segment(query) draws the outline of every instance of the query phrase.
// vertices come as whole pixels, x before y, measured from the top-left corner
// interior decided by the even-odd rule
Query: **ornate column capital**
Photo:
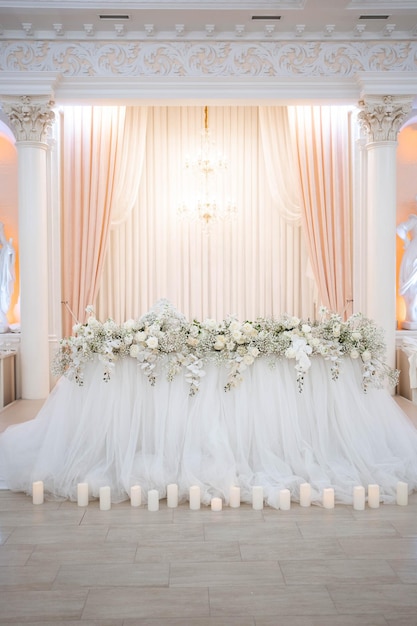
[[[55,119],[55,115],[52,109],[54,102],[47,97],[41,96],[26,96],[5,96],[1,97],[1,102],[3,110],[8,117],[15,132],[17,141],[29,141],[46,142],[47,134]]]
[[[385,96],[366,96],[362,99],[358,103],[361,110],[358,115],[358,121],[369,141],[373,142],[392,141],[396,141],[398,132],[401,126],[411,109],[413,97],[409,96],[395,96],[387,95]]]

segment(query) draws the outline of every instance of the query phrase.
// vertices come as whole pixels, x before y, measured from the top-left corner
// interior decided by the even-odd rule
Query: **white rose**
[[[229,328],[231,333],[232,333],[235,331],[240,330],[241,326],[240,322],[236,320],[233,320],[230,324]]]
[[[307,324],[303,324],[301,329],[304,334],[307,334],[311,332],[311,326]]]
[[[74,325],[72,330],[73,332],[73,334],[77,334],[80,330],[82,327],[83,326],[79,323]]]
[[[187,340],[188,345],[193,346],[197,346],[199,342],[197,338],[189,336]]]
[[[237,343],[242,337],[242,332],[239,330],[234,330],[232,333],[233,340],[234,339]]]
[[[291,316],[291,324],[295,327],[299,325],[300,321],[301,320],[297,317],[293,316],[292,318]]]
[[[363,363],[364,362],[368,362],[370,359],[371,361],[372,356],[369,350],[365,350],[361,355]]]
[[[296,352],[293,347],[289,347],[285,352],[285,357],[289,359],[294,359],[296,356]]]
[[[357,359],[359,357],[359,353],[358,350],[354,349],[353,348],[350,352],[350,357],[353,359]]]
[[[217,324],[216,320],[209,318],[204,321],[204,326],[209,329],[212,330],[213,330],[216,328]]]
[[[245,365],[251,365],[254,361],[253,355],[247,354],[243,357],[243,361]]]
[[[250,347],[248,350],[251,355],[256,358],[259,354],[259,349],[256,347]]]
[[[139,343],[143,342],[146,340],[147,334],[146,332],[142,331],[138,331],[135,335],[135,341]]]
[[[356,340],[357,341],[361,339],[362,337],[361,333],[356,331],[352,333],[352,339]]]
[[[137,344],[134,344],[130,346],[129,352],[131,357],[136,358],[138,358],[137,357],[139,353],[139,348]]]
[[[216,341],[213,346],[214,349],[218,351],[224,350],[225,344],[224,342]]]
[[[133,338],[131,335],[127,335],[124,337],[124,341],[125,345],[129,345],[132,344]]]
[[[128,330],[131,330],[134,326],[135,325],[135,321],[133,319],[129,319],[124,322],[123,327],[124,328]]]
[[[158,338],[153,336],[152,336],[147,339],[146,344],[150,349],[154,349],[157,348],[158,344]]]

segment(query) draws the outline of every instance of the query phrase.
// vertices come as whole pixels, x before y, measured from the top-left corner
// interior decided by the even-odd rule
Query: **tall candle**
[[[332,488],[327,488],[323,489],[323,507],[327,509],[333,509],[334,507],[334,489]]]
[[[236,508],[240,507],[240,487],[236,486],[232,486],[230,487],[229,500],[229,506],[232,508]]]
[[[44,488],[43,481],[36,481],[32,483],[32,500],[34,505],[38,505],[43,503],[44,501]]]
[[[178,485],[176,484],[169,484],[167,487],[167,506],[170,508],[176,508],[178,505]]]
[[[89,493],[88,484],[86,483],[78,483],[77,488],[77,502],[78,506],[83,507],[88,506],[89,500]]]
[[[365,508],[365,489],[363,486],[359,485],[360,486],[355,486],[353,490],[353,508],[356,510],[364,510]]]
[[[397,505],[404,506],[408,505],[408,484],[404,482],[398,482],[397,485]]]
[[[279,507],[280,509],[285,511],[290,510],[291,504],[291,495],[289,490],[287,489],[281,489],[279,493]]]
[[[217,512],[221,511],[222,509],[222,499],[218,497],[213,497],[211,500],[211,510]]]
[[[159,510],[159,492],[156,490],[149,490],[148,493],[148,510],[154,512]]]
[[[110,486],[104,486],[99,489],[99,506],[100,510],[104,511],[112,509],[111,508],[111,490]]]
[[[372,484],[368,485],[368,506],[371,508],[377,508],[379,507],[379,503],[380,495],[379,485],[375,484]]]
[[[138,485],[134,485],[133,487],[132,485],[130,492],[130,496],[131,506],[133,507],[137,507],[141,506],[142,495],[141,492],[141,487]]]
[[[189,506],[191,510],[196,510],[200,509],[201,504],[200,487],[196,485],[190,487],[189,492]]]
[[[253,486],[252,489],[252,505],[253,509],[258,510],[264,509],[263,508],[263,487],[261,486]]]
[[[305,507],[309,507],[311,504],[311,485],[308,483],[304,483],[300,484],[300,506]]]

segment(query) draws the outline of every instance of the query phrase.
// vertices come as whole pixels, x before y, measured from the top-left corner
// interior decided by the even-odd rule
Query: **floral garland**
[[[393,370],[384,362],[385,348],[382,331],[370,320],[357,313],[344,322],[338,314],[328,312],[323,306],[320,310],[320,320],[312,322],[285,315],[277,320],[264,318],[242,322],[231,316],[219,323],[212,319],[188,322],[168,301],[162,300],[148,313],[138,320],[129,320],[120,325],[109,319],[103,323],[96,319],[93,308],[87,307],[88,319],[86,325],[76,324],[73,329],[74,335],[61,341],[53,366],[53,373],[58,376],[63,374],[83,385],[84,365],[96,357],[103,363],[103,379],[108,382],[116,362],[125,357],[134,358],[152,386],[156,383],[162,357],[166,365],[168,380],[172,380],[181,370],[185,370],[185,377],[190,386],[190,396],[196,393],[205,374],[204,365],[210,361],[228,366],[228,375],[225,391],[235,387],[242,381],[244,372],[260,356],[270,357],[272,362],[279,357],[294,360],[298,389],[302,392],[304,379],[311,365],[311,358],[317,354],[331,362],[331,373],[334,380],[338,379],[343,356],[361,360],[363,388],[365,392],[370,385],[381,387],[386,380],[391,385],[398,383],[398,370]]]

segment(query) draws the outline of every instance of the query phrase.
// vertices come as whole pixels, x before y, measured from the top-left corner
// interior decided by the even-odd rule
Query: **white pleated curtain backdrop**
[[[227,174],[219,188],[226,200],[232,198],[238,207],[234,219],[213,223],[209,233],[204,232],[201,222],[180,219],[176,208],[193,188],[192,176],[184,167],[186,157],[198,153],[204,120],[203,107],[149,107],[148,114],[145,155],[137,200],[127,220],[112,229],[96,306],[97,315],[102,319],[110,317],[119,322],[142,315],[160,298],[167,298],[189,318],[204,319],[208,317],[220,320],[232,313],[243,320],[264,316],[278,316],[286,312],[304,317],[314,317],[314,283],[306,274],[308,259],[300,225],[288,223],[280,214],[280,208],[271,197],[261,145],[258,107],[214,107],[209,107],[209,126],[217,150],[227,157],[229,165]],[[284,173],[280,180],[293,180]]]

